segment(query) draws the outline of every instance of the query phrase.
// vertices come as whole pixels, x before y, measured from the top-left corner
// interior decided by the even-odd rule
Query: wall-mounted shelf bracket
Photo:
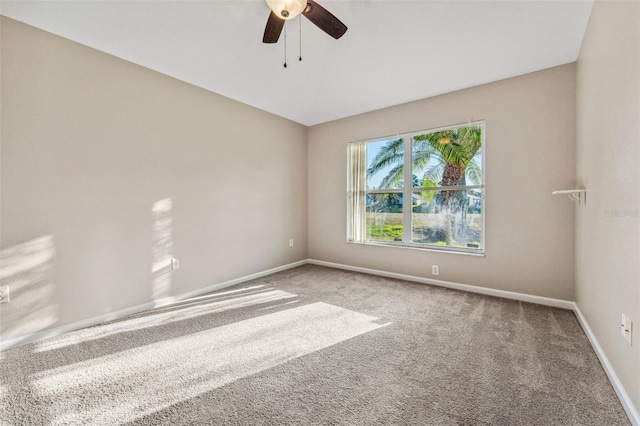
[[[553,191],[551,195],[566,195],[573,201],[578,201],[579,204],[586,203],[586,189],[574,189],[570,190],[561,190]]]

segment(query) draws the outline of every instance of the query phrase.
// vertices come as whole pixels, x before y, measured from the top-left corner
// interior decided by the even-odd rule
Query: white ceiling
[[[269,9],[263,0],[232,1],[1,1],[1,14],[300,123],[312,125],[572,62],[576,60],[594,0],[549,1],[371,1],[318,1],[350,28],[340,40],[334,40],[302,17],[303,62],[298,62],[299,17],[287,23],[288,68],[283,67],[283,36],[275,46],[261,43]]]

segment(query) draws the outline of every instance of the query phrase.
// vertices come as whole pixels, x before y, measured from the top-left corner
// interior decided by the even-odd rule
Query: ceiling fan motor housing
[[[271,10],[279,17],[282,19],[289,20],[294,18],[300,14],[304,11],[307,5],[307,0],[265,0]]]

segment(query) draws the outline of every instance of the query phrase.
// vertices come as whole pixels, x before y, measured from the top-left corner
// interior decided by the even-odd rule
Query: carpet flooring
[[[628,419],[574,314],[570,311],[312,265],[305,265],[192,299],[9,350],[0,354],[0,425],[494,425],[629,425]]]

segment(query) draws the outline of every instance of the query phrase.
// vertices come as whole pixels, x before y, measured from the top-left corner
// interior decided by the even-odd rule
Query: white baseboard
[[[128,308],[57,327],[10,339],[0,341],[0,352],[39,340],[59,335],[68,332],[92,326],[117,319],[151,309],[159,307],[228,287],[268,275],[278,272],[297,267],[306,264],[307,260],[300,261],[252,274],[192,291],[154,301],[149,302]]]
[[[569,310],[573,310],[574,304],[572,301],[544,297],[508,291],[451,282],[431,279],[421,277],[378,270],[310,259],[309,258],[308,263],[323,266],[359,272],[391,278],[454,289],[469,292],[482,294],[509,299],[560,308]]]
[[[592,346],[625,411],[630,421],[633,426],[640,426],[640,416],[638,412],[635,408],[629,396],[625,390],[602,348],[599,344],[588,323],[576,303],[574,303],[574,312],[581,326]]]
[[[420,277],[384,271],[310,259],[296,262],[256,273],[203,288],[124,309],[53,328],[14,338],[0,341],[0,351],[16,347],[39,340],[55,336],[63,333],[88,327],[134,314],[214,291],[268,275],[307,264],[312,264],[388,277],[460,290],[534,303],[573,310],[574,306],[573,302],[506,291],[444,281],[428,279]]]

